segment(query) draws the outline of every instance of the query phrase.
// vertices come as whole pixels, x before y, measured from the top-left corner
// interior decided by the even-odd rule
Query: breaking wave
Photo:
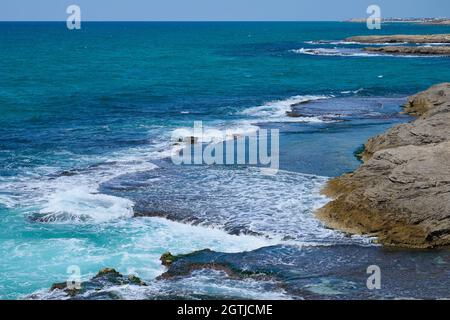
[[[295,107],[308,102],[316,100],[329,99],[333,96],[317,95],[298,95],[282,100],[277,100],[266,103],[260,106],[252,107],[246,109],[240,112],[241,115],[249,116],[262,123],[267,122],[323,122],[324,120],[319,117],[289,117],[288,114]]]

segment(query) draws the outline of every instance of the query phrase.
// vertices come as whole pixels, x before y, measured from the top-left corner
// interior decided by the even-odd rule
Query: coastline
[[[341,41],[313,41],[319,39],[341,39],[361,31],[360,27],[331,22],[302,23],[268,24],[263,34],[259,23],[227,24],[152,24],[126,23],[88,24],[77,40],[79,48],[57,24],[45,25],[57,41],[37,41],[43,33],[30,24],[4,24],[2,34],[8,43],[18,43],[3,55],[4,66],[18,65],[2,78],[15,84],[4,88],[2,131],[0,210],[3,216],[2,225],[0,298],[7,299],[345,299],[448,298],[449,250],[396,249],[373,244],[371,237],[353,236],[326,227],[313,215],[316,209],[325,205],[330,199],[319,194],[329,179],[354,170],[362,163],[351,153],[372,137],[412,118],[399,112],[407,94],[448,79],[448,59],[412,57],[406,59],[361,52],[365,44],[346,44]],[[178,128],[190,129],[196,120],[204,120],[204,128],[230,129],[234,132],[251,130],[255,127],[280,130],[280,170],[276,176],[261,175],[257,167],[177,166],[168,159],[172,143],[170,132]],[[83,287],[73,298],[64,288],[68,266],[79,265]],[[383,291],[367,291],[366,267],[375,264],[383,270]],[[294,54],[299,46],[327,51],[336,46],[329,58]],[[422,33],[423,28],[390,24],[385,31],[393,34]],[[162,265],[159,259],[168,250],[176,259],[171,266]],[[117,50],[105,50],[104,39]],[[188,133],[186,142],[199,142]],[[68,49],[71,53],[71,64],[66,64]]]
[[[382,23],[395,23],[399,24],[403,23],[423,25],[450,25],[450,19],[446,18],[392,18],[383,18],[381,19]],[[366,23],[367,19],[368,18],[352,18],[345,21],[343,22],[358,23]]]
[[[330,227],[354,234],[366,234],[377,236],[380,244],[404,247],[427,248],[450,245],[450,239],[450,172],[450,83],[444,83],[434,86],[409,98],[404,112],[419,118],[412,122],[395,126],[385,133],[372,138],[366,143],[362,158],[364,162],[355,172],[330,180],[322,192],[333,200],[317,211],[315,215]]]
[[[440,34],[418,35],[409,35],[398,34],[394,35],[379,35],[359,36],[355,36],[344,39],[345,42],[351,42],[375,44],[384,43],[411,43],[420,44],[441,43],[446,44],[450,43],[450,34]]]
[[[430,46],[425,47],[399,46],[384,46],[382,47],[367,47],[363,49],[365,52],[372,53],[380,53],[392,55],[408,55],[429,56],[450,56],[450,46]]]

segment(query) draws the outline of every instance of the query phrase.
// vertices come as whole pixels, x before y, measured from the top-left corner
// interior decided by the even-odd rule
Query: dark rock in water
[[[138,276],[134,275],[128,275],[128,280],[130,283],[131,284],[142,286],[146,286],[146,283],[139,278]]]
[[[112,268],[105,268],[101,270],[96,274],[93,279],[95,279],[103,277],[109,277],[114,278],[121,277],[121,274],[114,269]]]
[[[61,283],[55,283],[51,285],[50,291],[58,290],[62,290],[63,291],[67,294],[72,297],[77,295],[81,290],[81,289],[72,288],[68,288],[66,281]]]
[[[450,34],[432,34],[430,35],[380,35],[358,36],[350,37],[343,40],[347,42],[370,43],[419,43],[423,44],[432,43],[450,43]]]
[[[295,117],[293,118],[297,117],[301,117],[302,115],[296,112],[292,111],[288,111],[287,110],[286,115],[290,117]]]
[[[135,207],[133,210],[134,213],[134,217],[157,217],[168,218],[169,215],[170,214],[159,211],[152,211],[146,210],[140,206],[139,207]]]
[[[297,110],[294,109],[290,111],[285,112],[287,113],[285,114],[289,117],[298,118],[303,117],[307,118],[305,117],[313,117],[310,115],[306,115],[302,113],[301,113]]]
[[[374,53],[378,53],[396,55],[423,55],[428,56],[426,55],[450,56],[450,46],[436,46],[424,47],[402,46],[386,46],[384,47],[368,47],[363,49],[364,51]]]
[[[84,216],[78,216],[72,215],[65,213],[54,214],[50,214],[35,212],[35,213],[28,215],[27,218],[30,222],[37,223],[52,223],[60,221],[69,221],[73,220],[82,221],[88,221],[90,217]]]
[[[432,299],[449,298],[450,279],[447,274],[450,269],[450,249],[430,250],[384,248],[380,246],[365,246],[347,245],[302,247],[298,246],[276,245],[247,252],[231,253],[216,252],[207,249],[175,256],[169,253],[162,254],[161,262],[167,267],[167,271],[157,278],[145,283],[136,276],[124,276],[113,269],[103,269],[89,281],[85,282],[79,290],[68,290],[66,283],[57,283],[53,285],[51,295],[43,297],[61,299],[62,292],[70,299],[121,299],[126,298],[151,299],[181,299],[256,298],[272,296],[283,298],[304,299]],[[370,286],[374,268],[380,271],[380,290]],[[253,291],[248,295],[244,288],[249,288]],[[229,292],[229,287],[242,289]]]
[[[173,256],[170,252],[166,252],[161,256],[160,260],[163,266],[169,267],[173,262],[176,258],[177,257]]]
[[[204,269],[210,269],[220,271],[224,271],[229,277],[238,278],[257,276],[257,274],[249,271],[249,272],[232,267],[234,265],[224,262],[216,261],[215,257],[220,254],[209,249],[204,249],[187,254],[174,256],[169,253],[165,253],[161,257],[162,264],[169,268],[166,272],[159,277],[159,279],[169,279],[182,276],[187,276],[195,270]],[[257,278],[261,278],[264,273],[259,273]]]
[[[59,176],[73,176],[78,174],[78,171],[76,170],[66,170],[61,172],[60,171]]]
[[[259,280],[272,279],[278,282],[280,287],[294,298],[315,299],[380,299],[409,298],[432,299],[448,297],[450,281],[448,274],[450,263],[450,250],[398,250],[379,247],[338,246],[299,247],[278,245],[258,249],[253,251],[237,253],[225,253],[203,250],[184,255],[176,256],[164,274],[159,278],[167,280],[189,276],[193,271],[201,269],[211,269],[223,271],[230,277],[243,279],[250,278]],[[368,273],[368,266],[377,266],[381,272],[381,289],[369,289],[367,285],[371,272]]]
[[[144,286],[148,285],[138,277],[134,275],[125,276],[121,274],[113,268],[104,268],[98,272],[95,276],[88,281],[81,283],[79,288],[70,288],[67,283],[68,282],[55,283],[51,286],[50,291],[58,290],[62,291],[73,299],[88,299],[92,300],[97,299],[105,300],[114,299],[121,299],[121,297],[112,292],[102,290],[114,286],[131,285]]]
[[[304,100],[306,101],[302,101],[292,104],[291,103],[291,107],[293,107],[307,104],[311,102],[311,100]]]
[[[183,138],[183,137],[178,138],[178,143],[184,142],[190,144],[194,144],[198,142],[198,137],[193,136],[190,136],[186,137]]]

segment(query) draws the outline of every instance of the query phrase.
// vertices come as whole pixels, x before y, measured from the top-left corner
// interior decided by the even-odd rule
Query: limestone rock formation
[[[414,247],[429,247],[450,245],[450,83],[444,83],[433,87],[410,98],[404,112],[420,117],[413,122],[399,125],[392,128],[385,133],[369,140],[362,156],[364,164],[353,173],[344,175],[330,181],[323,192],[334,199],[316,213],[327,225],[352,233],[371,234],[377,236],[380,242],[387,244]]]
[[[431,55],[442,56],[450,56],[450,46],[384,46],[382,47],[368,47],[364,48],[364,51],[374,53],[378,53],[396,55],[418,55],[422,56],[423,55],[427,56]]]

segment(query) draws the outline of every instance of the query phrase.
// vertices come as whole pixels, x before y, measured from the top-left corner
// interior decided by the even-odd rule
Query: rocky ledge
[[[98,272],[95,276],[88,281],[83,282],[78,286],[69,287],[67,282],[55,283],[51,286],[50,291],[51,292],[59,291],[71,299],[87,299],[91,300],[98,299],[103,300],[116,299],[120,299],[122,298],[114,293],[115,292],[106,289],[116,286],[133,285],[140,286],[144,286],[148,285],[138,277],[134,275],[125,276],[121,274],[113,268],[104,268]],[[42,297],[32,295],[29,299],[39,299]]]
[[[444,83],[432,87],[427,90],[409,98],[404,112],[419,118],[414,121],[393,127],[385,133],[370,139],[366,144],[362,157],[364,163],[354,172],[331,180],[323,190],[324,194],[334,199],[318,211],[317,215],[330,227],[340,229],[349,233],[368,234],[376,236],[382,244],[425,248],[450,245],[450,83]]]
[[[450,43],[450,34],[433,34],[431,35],[392,35],[370,36],[356,36],[347,38],[343,41],[349,42],[368,43],[418,43],[422,44],[431,43]]]
[[[381,47],[367,47],[362,50],[373,53],[378,53],[398,55],[433,55],[446,56],[450,56],[450,46],[385,46]]]

